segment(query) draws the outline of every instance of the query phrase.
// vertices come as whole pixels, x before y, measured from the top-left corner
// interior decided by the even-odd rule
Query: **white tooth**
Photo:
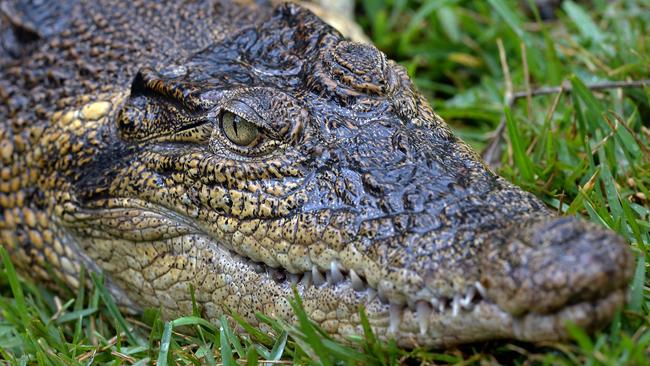
[[[452,303],[452,317],[457,317],[459,313],[460,307],[460,303],[459,305],[460,299],[461,298],[457,295],[456,294],[453,298]]]
[[[290,281],[292,285],[296,285],[299,281],[300,280],[300,276],[298,274],[290,273],[288,275]]]
[[[466,310],[469,311],[473,310],[474,306],[474,304],[473,303],[469,303],[469,304],[465,306],[461,305],[461,308]]]
[[[390,304],[389,311],[389,323],[388,333],[395,334],[398,330],[401,322],[402,310],[402,306],[397,304]]]
[[[387,303],[388,303],[388,299],[385,293],[385,290],[379,289],[378,288],[377,293],[379,298],[382,302]]]
[[[336,283],[340,282],[344,280],[344,276],[342,272],[341,273],[340,265],[337,261],[333,261],[330,263],[330,267],[332,279],[333,282]]]
[[[367,290],[367,300],[369,304],[371,302],[375,299],[377,295],[377,293],[375,289],[369,287]]]
[[[312,285],[312,276],[311,272],[305,272],[302,277],[301,281],[302,285],[306,288]]]
[[[470,309],[472,304],[473,299],[476,293],[476,291],[475,287],[470,287],[467,292],[465,296],[460,300],[460,304],[463,308],[468,309]]]
[[[365,284],[363,280],[359,277],[355,271],[351,269],[350,272],[350,276],[353,289],[357,291],[363,291],[365,288]]]
[[[476,281],[474,284],[475,287],[478,292],[483,299],[487,299],[487,292],[485,288],[480,282]]]
[[[462,305],[461,303],[461,307],[466,310],[470,311],[473,310],[474,306],[474,304],[472,303],[467,304],[469,305]]]
[[[523,332],[522,326],[521,322],[517,319],[515,319],[512,324],[513,328],[513,332],[515,337],[522,338]]]
[[[431,306],[429,303],[423,300],[421,300],[416,303],[416,315],[419,326],[420,334],[422,335],[426,335],[428,326],[428,319],[432,311]]]
[[[444,301],[441,301],[434,297],[431,299],[431,303],[433,307],[436,307],[439,313],[443,313],[445,310],[445,305]]]
[[[313,282],[315,286],[319,286],[325,283],[326,281],[325,277],[323,275],[318,268],[314,265],[312,267],[312,276]]]

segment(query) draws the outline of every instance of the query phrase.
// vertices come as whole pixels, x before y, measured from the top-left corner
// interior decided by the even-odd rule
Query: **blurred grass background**
[[[233,334],[234,323],[224,318],[215,326],[200,318],[198,307],[193,315],[165,322],[154,309],[135,319],[120,313],[97,277],[95,289],[57,296],[33,283],[20,279],[5,256],[0,274],[0,363],[15,365],[110,365],[151,364],[214,365],[257,364],[263,360],[275,364],[364,364],[381,365],[404,364],[635,365],[650,364],[650,310],[647,265],[650,224],[650,92],[650,88],[634,86],[650,77],[650,1],[642,0],[548,1],[558,5],[544,10],[557,18],[543,22],[532,1],[502,0],[362,0],[356,6],[357,19],[376,45],[393,59],[404,65],[420,90],[460,136],[479,151],[488,148],[493,166],[505,177],[535,194],[563,214],[580,215],[618,232],[627,239],[638,258],[628,304],[605,330],[592,336],[572,327],[573,342],[536,345],[506,342],[485,343],[439,352],[423,350],[402,351],[393,344],[379,344],[369,329],[353,348],[333,341],[307,320],[297,298],[292,301],[300,322],[295,326],[260,315],[260,320],[275,330],[268,335],[236,318],[236,323],[248,332],[243,335]],[[528,96],[548,87],[563,87],[567,92]],[[494,132],[503,121],[503,140],[495,139]],[[194,328],[193,335],[176,332],[181,326]]]

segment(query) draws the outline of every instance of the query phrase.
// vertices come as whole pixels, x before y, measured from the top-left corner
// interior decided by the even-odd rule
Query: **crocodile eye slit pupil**
[[[257,126],[252,123],[233,113],[225,111],[221,117],[222,130],[226,137],[234,144],[241,146],[248,146],[256,140],[260,132]]]

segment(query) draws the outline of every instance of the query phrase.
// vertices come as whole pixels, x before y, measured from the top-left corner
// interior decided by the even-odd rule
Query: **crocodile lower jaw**
[[[549,314],[525,313],[518,317],[506,312],[488,298],[480,284],[476,283],[465,292],[451,297],[434,297],[400,305],[392,303],[353,271],[343,268],[336,262],[332,262],[329,270],[323,271],[315,267],[305,273],[296,274],[255,261],[234,252],[203,231],[189,218],[165,208],[138,200],[128,200],[129,206],[101,210],[92,209],[95,215],[101,211],[107,218],[92,221],[105,228],[121,209],[129,211],[131,220],[135,214],[155,214],[177,224],[185,233],[162,240],[139,241],[125,237],[94,239],[91,234],[77,232],[76,241],[108,240],[115,241],[109,247],[131,258],[119,258],[139,261],[138,247],[148,246],[157,252],[156,257],[171,255],[170,259],[163,263],[168,269],[196,273],[195,277],[181,279],[180,274],[171,282],[167,281],[167,290],[162,285],[150,294],[143,294],[142,282],[164,281],[165,271],[157,277],[148,272],[160,271],[154,257],[138,275],[141,280],[136,280],[132,274],[103,269],[125,290],[126,296],[143,307],[164,305],[167,317],[181,316],[190,311],[192,307],[176,305],[186,300],[190,284],[196,290],[197,301],[207,309],[206,316],[213,321],[228,310],[243,312],[248,320],[255,323],[255,311],[291,320],[293,315],[287,301],[292,295],[294,285],[301,297],[307,314],[329,333],[340,339],[363,334],[358,309],[364,307],[371,325],[379,338],[385,340],[394,338],[401,347],[448,347],[459,344],[494,339],[513,339],[536,342],[557,340],[569,337],[564,327],[567,321],[582,327],[592,329],[609,321],[615,308],[623,304],[626,292],[621,288],[603,298],[590,302],[575,303]],[[75,224],[69,222],[66,226],[75,231],[74,226],[91,225],[82,219]],[[87,248],[100,248],[100,243],[80,246]],[[101,262],[101,254],[89,255],[96,261]],[[117,230],[119,236],[125,232]]]
[[[288,299],[292,297],[292,287],[296,288],[304,303],[309,304],[309,300],[332,296],[346,302],[354,301],[357,308],[363,305],[375,334],[382,340],[395,339],[400,347],[448,347],[460,344],[498,339],[510,339],[532,342],[556,341],[569,338],[566,326],[569,322],[585,329],[596,329],[611,321],[611,316],[625,301],[626,291],[622,289],[613,292],[604,298],[572,304],[552,313],[527,313],[515,317],[481,295],[483,291],[479,283],[462,297],[434,299],[435,304],[419,302],[410,306],[395,305],[377,295],[377,291],[365,283],[361,291],[347,271],[338,281],[333,281],[331,273],[321,274],[325,281],[318,285],[314,285],[311,272],[300,275],[292,274],[282,270],[268,267],[233,253],[233,259],[248,264],[252,270],[258,271],[269,281],[275,282]],[[345,314],[348,321],[339,318],[336,334],[342,339],[351,338],[364,333],[357,312]],[[319,310],[306,306],[306,310],[321,326],[332,327],[336,320],[317,315]]]

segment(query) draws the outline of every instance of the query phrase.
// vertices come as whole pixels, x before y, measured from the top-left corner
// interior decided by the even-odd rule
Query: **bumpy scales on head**
[[[565,321],[591,329],[606,323],[623,302],[634,258],[618,235],[574,218],[556,218],[540,201],[492,173],[470,149],[454,135],[415,90],[405,71],[372,46],[348,41],[314,15],[296,5],[246,7],[203,1],[175,4],[128,3],[135,11],[107,1],[84,4],[4,6],[1,27],[2,54],[1,109],[0,239],[20,268],[43,281],[55,275],[76,287],[81,266],[106,273],[111,291],[122,305],[135,311],[148,307],[162,308],[166,318],[191,313],[190,285],[205,316],[215,320],[229,308],[256,324],[255,311],[292,320],[288,299],[295,284],[310,317],[338,339],[362,333],[357,309],[363,305],[379,338],[395,338],[401,346],[443,346],[499,338],[539,341],[566,338]]]

